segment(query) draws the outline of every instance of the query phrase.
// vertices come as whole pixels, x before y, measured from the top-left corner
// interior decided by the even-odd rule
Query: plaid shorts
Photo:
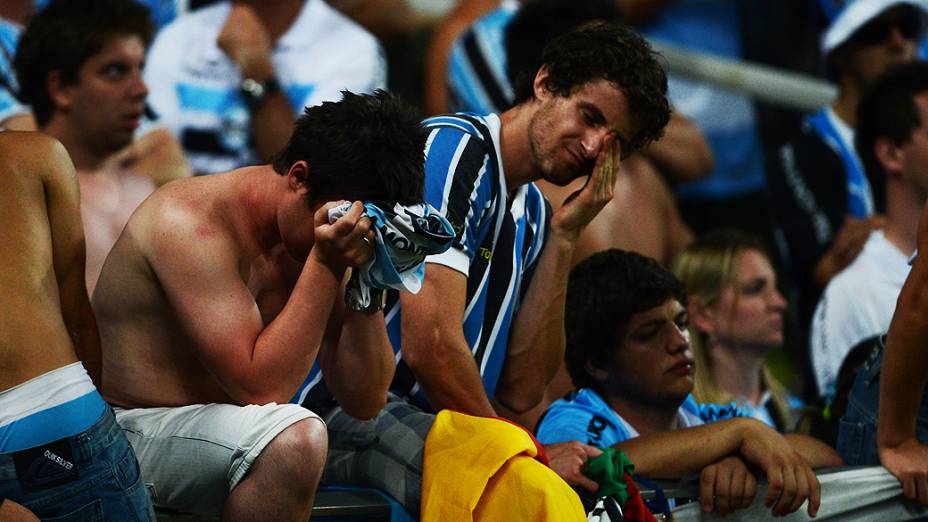
[[[399,501],[412,516],[418,518],[420,508],[424,447],[426,438],[435,418],[433,414],[424,412],[417,407],[390,393],[388,401],[383,410],[373,419],[366,421],[355,419],[337,407],[324,416],[327,425],[329,438],[329,454],[322,482],[327,485],[342,485],[372,487],[384,491]]]

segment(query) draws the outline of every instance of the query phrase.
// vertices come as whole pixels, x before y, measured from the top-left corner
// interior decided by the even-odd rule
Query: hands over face
[[[808,499],[807,513],[814,518],[820,506],[820,484],[808,463],[790,445],[784,437],[771,428],[758,422],[752,422],[749,433],[745,437],[741,447],[741,454],[744,460],[761,469],[766,475],[768,485],[764,504],[772,509],[772,515],[782,516],[796,511]]]
[[[587,477],[584,473],[589,458],[601,455],[602,451],[594,447],[575,441],[564,443],[545,445],[544,449],[549,461],[549,467],[571,486],[583,488],[591,493],[596,493],[599,487],[597,483]]]
[[[707,512],[714,511],[722,516],[737,510],[749,507],[752,503],[756,493],[757,481],[745,462],[738,456],[729,456],[703,469],[700,474],[700,497],[703,510]]]
[[[915,439],[909,439],[894,447],[880,447],[878,450],[881,464],[902,483],[904,495],[910,499],[914,499],[924,505],[928,505],[928,448]]]
[[[551,223],[552,229],[575,241],[583,230],[613,197],[615,184],[620,166],[620,152],[615,144],[615,136],[611,135],[606,138],[592,172],[584,186],[566,199],[563,206],[554,213]]]
[[[312,253],[320,262],[332,269],[338,269],[350,266],[359,266],[365,263],[372,256],[374,235],[370,218],[363,214],[364,208],[360,202],[354,202],[348,212],[333,223],[329,224],[328,215],[328,210],[344,203],[345,202],[328,202],[317,210],[314,216],[314,242]]]

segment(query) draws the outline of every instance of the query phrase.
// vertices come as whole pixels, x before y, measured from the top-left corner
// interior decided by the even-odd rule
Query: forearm
[[[293,129],[295,117],[283,92],[279,91],[267,96],[256,110],[252,112],[251,125],[258,153],[262,160],[268,161],[285,146]]]
[[[880,385],[878,435],[878,447],[892,447],[906,440],[915,438],[918,411],[928,379],[928,360],[923,351],[928,344],[928,290],[928,280],[920,270],[917,275],[914,269],[903,288],[888,334],[881,368]]]
[[[714,167],[714,158],[711,150],[705,138],[699,128],[674,112],[674,116],[666,128],[664,136],[641,151],[644,156],[654,164],[663,176],[672,181],[683,182],[698,180],[708,175]]]
[[[622,450],[634,464],[636,474],[654,478],[679,478],[695,472],[730,455],[737,455],[745,436],[746,427],[745,419],[732,419],[690,428],[674,430],[637,437],[615,444],[614,448]]]
[[[819,440],[809,436],[794,434],[788,434],[783,436],[790,445],[808,464],[811,468],[835,467],[844,465],[843,461],[838,453],[831,447]]]
[[[459,342],[446,341],[433,343],[432,348],[433,352],[420,358],[409,359],[407,349],[404,343],[404,358],[416,377],[418,383],[427,396],[435,410],[450,409],[475,416],[492,417],[496,415],[486,394],[480,374],[472,354],[462,336]]]
[[[268,161],[285,146],[293,129],[295,116],[282,89],[278,89],[274,92],[269,92],[257,107],[251,109],[251,130],[258,153],[262,160]],[[239,65],[242,77],[262,82],[276,78],[276,72],[269,54],[249,59],[241,58]]]
[[[547,239],[530,284],[512,327],[506,360],[497,386],[496,399],[516,412],[523,412],[534,406],[542,399],[546,387],[559,368],[564,356],[565,335],[564,330],[564,314],[567,280],[577,239],[564,236],[552,231]]]
[[[336,297],[343,272],[335,273],[317,260],[312,252],[282,311],[263,329],[256,339],[250,359],[235,377],[235,384],[226,388],[240,403],[287,402],[309,372],[318,352]]]
[[[332,350],[327,345],[320,353],[320,362],[327,386],[341,406],[351,415],[363,419],[372,418],[385,404],[388,389],[393,377],[395,367],[392,347],[386,331],[383,314],[378,312],[370,314],[356,311],[347,311],[344,317],[336,349]],[[357,377],[364,375],[363,380]]]

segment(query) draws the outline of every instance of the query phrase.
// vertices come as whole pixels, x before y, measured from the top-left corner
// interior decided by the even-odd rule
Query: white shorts
[[[123,409],[115,406],[116,418],[138,457],[143,481],[149,489],[154,506],[181,512],[213,516],[221,513],[228,495],[244,476],[263,449],[280,433],[293,424],[307,418],[321,419],[313,412],[298,405],[271,403],[263,406],[251,405],[242,407],[228,404],[213,404],[176,407]]]

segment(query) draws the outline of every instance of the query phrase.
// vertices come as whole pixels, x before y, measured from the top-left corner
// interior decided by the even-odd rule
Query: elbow
[[[339,401],[340,405],[345,412],[352,417],[361,421],[365,421],[370,420],[377,416],[379,412],[383,409],[387,401],[387,394],[385,391],[377,397],[371,397],[366,400],[359,400]]]
[[[690,179],[697,180],[705,178],[715,169],[714,158],[710,150],[707,149],[704,155],[696,160],[695,176]]]
[[[234,401],[240,406],[257,405],[266,405],[272,403],[284,403],[288,402],[289,398],[281,400],[280,397],[270,393],[262,393],[240,392],[233,396]]]
[[[431,328],[423,338],[416,339],[403,337],[402,342],[402,356],[403,360],[413,373],[418,376],[428,371],[435,366],[443,367],[448,362],[450,349],[443,346],[441,342],[442,337],[439,328]]]
[[[236,390],[227,390],[228,395],[232,398],[234,402],[241,406],[254,405],[264,405],[272,403],[283,404],[288,403],[295,393],[295,390],[281,390],[270,388],[263,386],[258,385],[251,387],[241,387]]]

